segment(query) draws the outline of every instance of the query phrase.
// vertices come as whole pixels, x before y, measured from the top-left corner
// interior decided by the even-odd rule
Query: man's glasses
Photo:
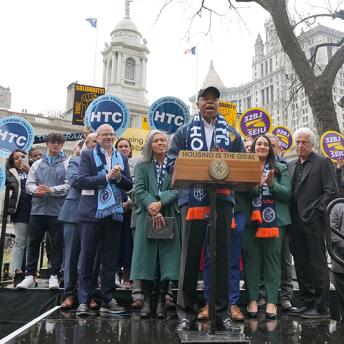
[[[115,137],[115,133],[104,133],[100,134],[100,136],[105,137]]]

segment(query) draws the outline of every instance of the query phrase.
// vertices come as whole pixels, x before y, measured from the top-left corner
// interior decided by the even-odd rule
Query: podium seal
[[[228,176],[229,172],[229,168],[225,160],[221,159],[215,159],[213,160],[212,160],[209,166],[209,172],[211,177],[216,180],[222,180],[226,178]]]

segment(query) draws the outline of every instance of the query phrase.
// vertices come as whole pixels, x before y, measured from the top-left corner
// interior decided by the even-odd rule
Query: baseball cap
[[[199,90],[197,98],[197,100],[201,97],[207,94],[207,93],[211,93],[215,95],[217,97],[215,98],[220,98],[220,92],[217,88],[213,86],[210,86]]]

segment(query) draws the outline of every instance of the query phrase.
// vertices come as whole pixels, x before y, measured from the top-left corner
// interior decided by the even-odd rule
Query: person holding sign
[[[177,303],[177,313],[180,321],[176,331],[183,331],[192,329],[197,318],[198,310],[195,306],[197,280],[199,269],[200,257],[208,222],[206,218],[210,211],[208,193],[199,185],[194,185],[194,188],[181,190],[179,196],[179,204],[181,208],[182,222],[182,243],[181,266]],[[218,112],[220,93],[216,87],[211,86],[198,91],[197,104],[199,111],[188,124],[183,125],[175,134],[168,153],[168,165],[172,168],[180,150],[205,151],[218,150],[228,152],[243,152],[243,143],[240,136],[226,121]],[[217,190],[217,200],[216,209],[217,215],[216,242],[217,251],[216,258],[216,294],[215,307],[216,325],[218,330],[238,331],[239,329],[234,327],[228,313],[228,268],[227,243],[230,228],[234,199],[232,192],[228,189]]]
[[[121,313],[126,310],[116,302],[111,291],[115,288],[115,276],[118,259],[121,229],[123,220],[123,213],[122,196],[123,192],[131,190],[133,185],[130,177],[128,161],[126,157],[113,148],[115,133],[114,129],[108,124],[103,124],[97,128],[96,133],[98,143],[94,149],[86,150],[81,153],[76,185],[82,190],[79,208],[79,223],[81,250],[80,250],[78,274],[78,292],[79,306],[77,310],[77,316],[90,315],[90,304],[94,288],[93,282],[94,278],[94,261],[98,247],[100,247],[100,256],[102,268],[101,281],[102,305],[99,312],[112,314]]]
[[[291,189],[290,180],[286,164],[277,163],[274,151],[269,138],[266,134],[256,137],[252,145],[252,152],[258,155],[261,165],[261,183],[248,192],[247,196],[246,217],[246,228],[244,238],[244,259],[245,267],[246,289],[249,301],[247,309],[247,314],[249,318],[257,318],[260,280],[262,276],[266,292],[267,303],[266,308],[266,320],[275,320],[277,317],[277,309],[278,295],[281,277],[281,249],[285,231],[285,227],[291,223],[291,219],[288,207],[288,203]]]
[[[290,249],[294,258],[295,266],[300,292],[301,307],[291,310],[288,315],[300,316],[304,318],[315,319],[331,318],[328,307],[328,296],[330,283],[327,262],[325,242],[325,211],[328,203],[338,195],[338,188],[334,168],[330,160],[313,152],[315,137],[314,133],[308,128],[303,127],[296,130],[294,134],[294,140],[298,157],[288,164],[289,171],[292,182],[292,193],[291,212],[293,221],[290,232]]]

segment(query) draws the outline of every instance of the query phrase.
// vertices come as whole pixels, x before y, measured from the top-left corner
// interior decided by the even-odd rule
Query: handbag
[[[175,218],[173,217],[164,217],[165,224],[166,225],[158,229],[153,226],[153,221],[152,217],[149,216],[148,220],[147,229],[146,235],[148,239],[174,239],[175,235]]]

